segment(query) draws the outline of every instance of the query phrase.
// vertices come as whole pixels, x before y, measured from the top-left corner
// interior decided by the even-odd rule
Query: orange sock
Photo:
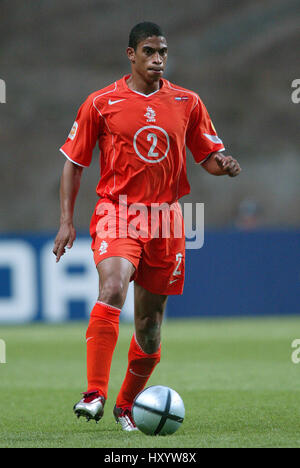
[[[127,372],[116,402],[116,406],[124,408],[127,407],[131,407],[134,399],[139,392],[143,390],[154,369],[160,360],[161,354],[161,345],[155,353],[151,354],[146,354],[138,344],[134,335],[131,341],[128,356],[128,365]]]
[[[88,328],[86,333],[87,347],[87,369],[88,391],[89,392],[98,390],[101,395],[107,398],[107,394],[109,377],[113,353],[117,342],[119,331],[119,317],[121,310],[117,308],[98,301],[92,311]]]

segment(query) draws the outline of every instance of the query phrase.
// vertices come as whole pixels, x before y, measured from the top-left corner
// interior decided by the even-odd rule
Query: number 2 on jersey
[[[183,256],[183,254],[182,253],[178,253],[177,252],[176,257],[177,264],[173,272],[173,276],[176,276],[181,275],[181,270],[179,270],[179,268],[181,264]]]
[[[149,133],[147,136],[147,141],[149,141],[149,143],[152,139],[152,145],[148,153],[148,156],[151,157],[156,157],[160,154],[157,153],[154,153],[154,151],[157,145],[157,141],[158,139],[156,134],[154,133]]]

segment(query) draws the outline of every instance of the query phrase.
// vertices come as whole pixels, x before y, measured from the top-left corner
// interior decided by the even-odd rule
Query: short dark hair
[[[138,43],[152,36],[164,36],[162,29],[157,24],[150,22],[143,22],[134,26],[131,31],[129,37],[129,42],[128,46],[133,48],[135,51],[137,48]]]

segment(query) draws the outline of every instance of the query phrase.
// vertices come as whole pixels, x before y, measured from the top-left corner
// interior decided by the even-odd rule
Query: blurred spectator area
[[[166,77],[173,82],[197,92],[205,103],[228,153],[239,159],[244,172],[236,179],[212,177],[194,163],[192,157],[188,154],[188,172],[193,192],[182,201],[205,202],[205,226],[218,227],[234,225],[242,200],[251,200],[260,207],[260,226],[299,226],[300,186],[299,182],[300,160],[299,106],[291,102],[291,82],[300,76],[300,0],[202,0],[172,0],[158,1],[84,0],[45,0],[41,1],[1,0],[0,5],[0,78],[5,80],[7,87],[7,104],[0,104],[0,153],[1,161],[0,184],[1,232],[56,229],[59,218],[58,187],[64,159],[57,149],[65,140],[73,123],[78,108],[88,94],[109,84],[131,70],[125,53],[130,28],[139,21],[149,20],[159,23],[165,31],[169,45],[169,62]],[[89,170],[84,173],[76,211],[76,226],[80,229],[87,229],[96,198],[95,189],[99,175],[98,158],[95,150],[94,160]]]

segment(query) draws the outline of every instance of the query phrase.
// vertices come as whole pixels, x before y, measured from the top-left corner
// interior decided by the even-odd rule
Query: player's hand
[[[72,248],[74,240],[75,240],[76,236],[76,232],[74,227],[73,224],[69,223],[62,223],[59,230],[55,240],[54,245],[53,252],[56,257],[56,262],[59,262],[61,256],[65,254],[65,248],[67,247],[68,249]]]
[[[241,168],[238,162],[231,156],[225,156],[215,155],[215,160],[220,168],[221,169],[229,176],[231,177],[235,177],[240,174],[241,170]]]

